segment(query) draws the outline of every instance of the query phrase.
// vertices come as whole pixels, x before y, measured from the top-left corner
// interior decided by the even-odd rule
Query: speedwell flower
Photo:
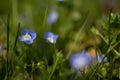
[[[0,44],[0,54],[2,51],[2,44]]]
[[[25,42],[27,44],[32,44],[34,39],[36,38],[36,33],[34,31],[25,29],[22,29],[21,32],[21,36],[19,36],[19,40]]]
[[[93,60],[98,61],[98,63],[101,63],[103,58],[103,62],[107,62],[108,60],[107,56],[106,58],[104,54],[100,54],[98,55],[94,57],[93,56]]]
[[[72,54],[69,59],[70,66],[72,71],[76,71],[77,73],[77,74],[81,76],[81,72],[79,72],[85,69],[85,68],[89,68],[92,62],[92,61],[91,57],[87,51],[83,51],[80,53]]]
[[[58,17],[58,12],[54,9],[52,9],[49,14],[47,18],[47,23],[49,24],[53,24],[57,21]]]
[[[44,34],[44,38],[49,42],[53,44],[55,44],[58,37],[58,35],[56,35],[51,32],[47,32]]]

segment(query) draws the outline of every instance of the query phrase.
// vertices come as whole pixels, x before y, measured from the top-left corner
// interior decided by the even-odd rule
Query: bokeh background
[[[51,80],[62,80],[93,79],[93,80],[100,79],[109,79],[111,80],[116,79],[116,80],[120,79],[120,54],[119,50],[120,46],[119,44],[120,28],[120,1],[118,0],[64,0],[58,1],[60,0],[0,0],[0,44],[2,47],[0,50],[0,80],[47,80],[51,72],[53,67],[56,60],[56,56],[61,56],[58,62],[52,77]],[[84,76],[76,78],[74,78],[75,74],[70,71],[69,58],[71,54],[76,53],[83,51],[84,50],[91,52],[89,53],[96,54],[98,51],[98,54],[103,53],[108,57],[108,62],[104,63],[99,66],[95,63],[93,63],[93,68],[89,71],[84,73]],[[22,28],[30,29],[36,32],[37,37],[32,45],[27,45],[23,43],[18,40],[15,48],[14,49],[17,33],[18,31],[19,35]],[[59,35],[59,37],[55,45],[48,43],[43,37],[44,33],[50,31]],[[56,14],[52,16],[53,18],[53,23],[52,20],[48,21],[49,16],[52,12]],[[56,50],[61,55],[54,55]],[[96,66],[98,67],[95,71],[94,68]],[[9,24],[9,30],[7,29]],[[8,34],[9,36],[9,40],[8,39]]]

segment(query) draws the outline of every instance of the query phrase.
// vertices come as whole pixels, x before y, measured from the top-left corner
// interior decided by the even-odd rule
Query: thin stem
[[[14,45],[14,49],[16,49],[17,42],[19,33],[20,28],[20,24],[19,22],[18,27],[17,33]]]
[[[44,33],[44,29],[46,28],[44,28],[46,20],[48,9],[48,5],[45,10],[45,13],[43,21],[42,28],[42,29]]]
[[[59,58],[59,56],[57,56],[55,63],[54,63],[52,71],[48,79],[49,80],[51,80],[51,78],[54,72],[58,62]]]
[[[108,45],[108,42],[105,38],[101,33],[100,34],[98,30],[96,34],[101,37],[101,40],[102,38],[104,42]],[[115,44],[109,51],[109,53],[112,49],[119,57],[120,55],[120,53],[115,50],[114,48],[116,45],[116,44],[120,43],[119,42]],[[108,52],[108,51],[107,50],[107,52]]]
[[[9,30],[10,32],[9,27],[9,18],[10,16],[8,14],[7,25],[7,36],[6,34],[7,38],[7,52],[6,57],[7,61],[6,68],[7,74],[6,78],[8,79],[9,73],[9,68],[8,70],[9,67],[8,60],[9,48]]]
[[[32,66],[30,67],[32,67],[31,74],[31,80],[33,80],[33,72],[34,66],[34,62],[32,62]]]
[[[88,13],[87,17],[82,26],[77,33],[77,34],[73,43],[74,44],[76,44],[79,39],[80,41],[83,37],[84,32],[86,27],[88,27],[89,24],[90,26],[89,20],[91,19],[91,15]],[[71,48],[73,49],[70,49],[66,57],[66,60],[69,58],[74,47]]]
[[[53,45],[56,57],[56,59],[52,69],[52,71],[48,79],[49,80],[51,80],[53,74],[57,65],[59,58],[60,57],[56,55],[59,53],[57,53],[55,44]]]
[[[113,48],[120,43],[120,41],[115,44],[109,49],[108,50],[105,55],[102,59],[101,63],[102,62],[103,62],[104,59],[107,54],[110,54],[108,53],[112,50],[119,56],[120,56],[119,52],[118,52]],[[109,42],[107,41],[106,40],[103,36],[104,35],[100,34],[97,30],[97,35],[99,35],[104,41],[108,46]],[[94,67],[94,71],[89,78],[90,79],[95,73],[97,69],[100,64],[97,63],[95,69]]]
[[[9,16],[8,14],[7,25],[7,55],[9,52]]]
[[[56,49],[56,45],[54,43],[53,47],[54,45],[54,53],[56,54],[57,53]]]
[[[110,26],[111,14],[112,9],[110,9],[109,16],[108,24],[109,22],[108,31],[108,38],[109,42],[108,43],[108,47],[109,47],[111,43],[110,40]]]

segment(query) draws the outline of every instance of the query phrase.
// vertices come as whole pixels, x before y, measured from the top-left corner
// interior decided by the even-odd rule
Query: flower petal
[[[24,36],[20,36],[17,38],[21,41],[25,41],[23,37]]]
[[[104,57],[103,62],[107,62],[108,58],[104,56],[106,55],[103,54],[99,54],[101,55],[94,56],[93,59],[95,61],[99,60],[98,61],[98,63],[101,63],[102,61],[102,57],[103,59]]]
[[[36,33],[34,31],[30,30],[29,29],[29,33],[31,37],[32,40],[33,38],[33,41],[36,37]]]
[[[24,29],[21,30],[21,35],[24,35],[30,31],[28,30],[24,28]]]
[[[53,10],[52,10],[48,16],[47,21],[48,24],[52,24],[56,22],[58,18],[58,14],[57,11]]]
[[[47,32],[44,34],[44,38],[47,39],[49,38],[47,37],[53,37],[53,33],[51,32]]]
[[[55,44],[58,37],[58,35],[54,35],[53,38],[53,44]]]
[[[58,35],[55,35],[51,32],[47,32],[44,34],[44,38],[48,41],[53,44],[55,44],[58,37]]]
[[[56,40],[58,37],[58,35],[54,35],[53,38],[54,39]]]
[[[32,44],[33,42],[32,38],[31,40],[23,41],[27,44]]]
[[[2,44],[0,44],[0,53],[2,50]]]
[[[69,60],[71,67],[75,69],[76,70],[81,70],[85,68],[85,67],[89,67],[91,63],[91,59],[90,55],[86,55],[90,53],[86,52],[80,52],[82,53],[73,54],[71,55]]]

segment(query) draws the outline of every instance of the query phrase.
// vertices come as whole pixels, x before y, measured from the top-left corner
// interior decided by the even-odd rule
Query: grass
[[[114,13],[112,9],[107,11],[110,12],[106,15],[105,16],[104,12],[99,9],[95,10],[93,6],[97,6],[95,2],[91,2],[89,3],[94,5],[92,6],[88,5],[84,6],[82,2],[85,2],[82,0],[80,4],[78,0],[72,1],[66,0],[62,2],[60,2],[45,0],[38,1],[36,0],[25,1],[21,0],[22,1],[16,1],[12,0],[12,1],[6,4],[11,4],[10,11],[7,9],[5,9],[9,7],[7,6],[1,10],[0,11],[0,25],[0,44],[2,45],[2,49],[0,51],[0,80],[56,80],[100,80],[102,79],[107,80],[111,80],[115,79],[116,80],[120,79],[120,50],[119,45],[120,43],[119,38],[120,32],[119,28],[120,24],[120,17],[119,13]],[[76,72],[72,72],[71,69],[69,61],[70,55],[74,53],[78,53],[84,50],[90,52],[91,48],[95,50],[97,56],[97,52],[105,54],[105,55],[106,56],[102,58],[102,63],[100,64],[96,61],[91,64],[90,67],[84,70],[82,76],[78,76],[77,77]],[[19,41],[18,37],[20,36],[22,28],[24,28],[35,31],[37,35],[37,36],[33,43],[29,45],[24,43],[24,42]],[[48,31],[50,31],[54,33],[59,35],[59,38],[57,39],[56,44],[52,44],[44,39],[44,33]],[[51,8],[54,8],[59,14],[57,21],[55,23],[49,24],[46,21],[50,12]],[[103,62],[105,57],[107,57],[108,61],[107,62]],[[89,7],[88,9],[85,7]],[[94,14],[93,16],[93,12],[94,10]]]

